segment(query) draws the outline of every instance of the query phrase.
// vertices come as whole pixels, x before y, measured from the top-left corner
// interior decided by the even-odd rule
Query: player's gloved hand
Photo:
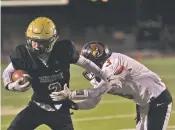
[[[67,101],[67,105],[70,109],[77,110],[79,109],[78,105],[73,101],[69,99]]]
[[[23,84],[20,83],[24,81],[24,80],[23,76],[22,78],[20,78],[17,80],[8,84],[7,87],[7,89],[13,91],[24,92],[30,89],[31,88],[31,84],[30,81],[28,81]]]
[[[64,90],[57,92],[53,92],[50,94],[50,98],[51,97],[53,101],[59,101],[67,99],[71,99],[71,92],[67,86],[67,84],[64,85]]]

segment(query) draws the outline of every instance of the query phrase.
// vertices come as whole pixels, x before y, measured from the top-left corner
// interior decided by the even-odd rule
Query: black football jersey
[[[26,45],[21,45],[17,46],[15,52],[10,56],[11,60],[12,63],[15,69],[21,69],[27,71],[28,73],[32,78],[32,87],[34,92],[32,98],[32,100],[34,100],[38,102],[50,104],[50,105],[62,103],[60,102],[53,102],[50,97],[49,94],[54,91],[60,91],[64,89],[63,87],[66,82],[69,88],[70,72],[70,65],[71,63],[75,63],[79,60],[79,55],[71,41],[67,40],[63,40],[61,41],[57,41],[54,46],[50,54],[49,58],[47,62],[47,65],[44,65],[40,59],[33,53],[29,51],[26,49]]]

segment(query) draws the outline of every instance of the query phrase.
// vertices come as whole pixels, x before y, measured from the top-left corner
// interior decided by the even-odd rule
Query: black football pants
[[[143,107],[138,105],[136,106],[137,114],[137,119],[136,130],[166,130],[168,125],[168,123],[170,116],[172,108],[172,99],[171,95],[168,90],[169,89],[166,89],[156,98],[152,100],[149,104],[150,105],[143,106]]]
[[[47,111],[39,107],[34,103],[30,103],[29,105],[18,114],[12,122],[7,130],[33,130],[39,126],[43,124],[47,125],[48,126],[53,130],[74,130],[70,114],[61,114],[60,112],[56,111]]]

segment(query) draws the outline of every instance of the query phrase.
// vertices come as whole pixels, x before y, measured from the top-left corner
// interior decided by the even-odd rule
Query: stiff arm
[[[95,88],[91,88],[84,90],[80,90],[71,92],[71,98],[74,100],[82,100],[77,102],[76,102],[78,106],[79,109],[82,110],[86,110],[91,109],[96,107],[96,106],[100,101],[102,96],[114,87],[122,87],[122,83],[125,78],[124,78],[128,73],[128,71],[124,71],[122,74],[122,78],[121,76],[117,76],[115,75],[111,77],[112,82],[110,83],[105,83],[104,81],[100,81],[102,82],[98,85],[99,86]]]
[[[108,81],[106,81],[102,80],[97,86],[97,87],[85,89],[78,90],[76,91],[72,91],[70,95],[70,98],[74,100],[81,100],[88,99],[99,98],[109,90],[112,88],[111,83],[114,84],[115,81],[115,85],[121,87],[122,83],[121,82],[126,76],[130,74],[130,70],[124,69],[121,70],[121,68],[124,68],[122,64],[121,66],[115,58],[114,58],[110,60],[112,61],[107,60],[105,64],[104,64],[102,69],[103,73],[105,73],[108,77]],[[108,64],[110,61],[110,65]],[[120,73],[119,71],[120,69]]]
[[[108,75],[103,71],[94,63],[88,59],[80,55],[79,59],[78,60],[75,64],[89,71],[90,72],[94,73],[94,74],[102,79],[102,80],[107,81]]]
[[[121,68],[125,67],[117,61],[113,59],[112,60],[108,59],[104,65],[103,67],[108,75],[110,75],[111,79],[108,80],[113,80],[111,84],[110,83],[106,83],[103,81],[97,84],[94,84],[91,82],[94,87],[95,88],[90,88],[86,90],[73,91],[71,94],[72,98],[75,100],[79,99],[80,101],[76,102],[80,110],[86,110],[94,108],[100,102],[101,98],[104,94],[110,90],[111,90],[112,86],[110,85],[117,85],[118,87],[122,87],[122,83],[121,82],[125,77],[129,75],[130,71],[126,70],[125,70],[122,72]],[[113,75],[116,74],[116,71],[118,75]],[[119,72],[120,74],[118,74]],[[95,80],[94,78],[93,80]],[[120,72],[121,70],[121,73]]]

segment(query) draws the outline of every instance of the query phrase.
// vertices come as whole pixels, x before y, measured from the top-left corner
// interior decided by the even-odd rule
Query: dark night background
[[[17,7],[1,7],[1,16],[2,20],[1,23],[2,47],[2,51],[4,55],[11,51],[9,47],[14,47],[18,44],[25,43],[25,32],[28,25],[34,18],[41,16],[45,16],[51,18],[55,23],[59,32],[60,39],[68,38],[72,40],[77,44],[81,45],[90,40],[99,40],[107,44],[114,45],[118,45],[120,49],[115,50],[130,49],[143,49],[147,48],[149,49],[168,50],[169,48],[173,49],[175,44],[172,39],[175,32],[175,19],[174,15],[175,9],[175,1],[171,0],[110,0],[107,2],[93,2],[89,0],[70,0],[70,4],[63,6],[55,6]],[[162,24],[160,28],[156,29],[151,27],[146,28],[153,34],[145,38],[144,32],[145,28],[140,28],[138,25],[138,21],[144,21],[149,19],[154,20],[161,19]],[[117,34],[114,32],[121,32],[125,34],[131,34],[135,37],[136,41],[133,41],[133,44],[127,43],[127,41],[121,41],[124,39],[117,39]],[[161,31],[166,27],[168,27],[168,36],[164,40],[163,45],[160,36]],[[158,41],[152,44],[143,41]],[[116,34],[116,37],[113,35]],[[125,45],[122,44],[125,43]]]

